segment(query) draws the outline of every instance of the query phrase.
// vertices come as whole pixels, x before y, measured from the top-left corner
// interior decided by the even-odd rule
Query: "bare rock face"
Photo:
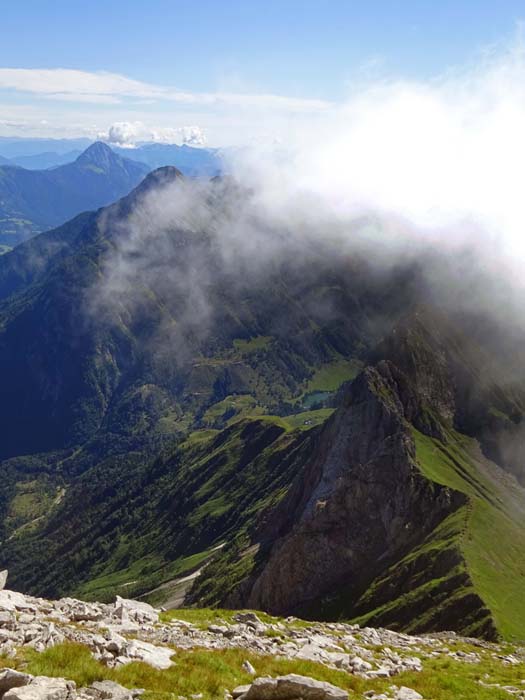
[[[2,570],[4,571],[0,571],[0,590],[4,589],[7,582],[8,575],[8,571],[6,570]]]
[[[462,495],[430,482],[423,477],[415,462],[415,449],[409,421],[414,421],[420,411],[418,401],[403,374],[392,363],[382,362],[375,367],[366,369],[350,386],[340,407],[321,431],[311,457],[297,477],[285,499],[267,521],[272,524],[259,534],[261,549],[268,552],[266,561],[241,592],[242,602],[246,606],[278,613],[301,610],[324,595],[342,587],[346,588],[349,598],[357,596],[376,575],[403,553],[423,540],[439,522],[463,503]]]

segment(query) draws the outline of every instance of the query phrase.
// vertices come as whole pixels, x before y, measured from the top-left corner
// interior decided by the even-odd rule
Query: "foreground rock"
[[[76,686],[74,682],[66,680],[62,678],[51,678],[41,676],[32,678],[28,684],[11,689],[3,695],[3,700],[73,700],[76,696]]]
[[[243,693],[239,693],[239,689],[234,690],[234,697],[239,697],[243,700],[294,700],[300,698],[304,700],[348,700],[348,692],[328,683],[315,680],[311,678],[294,674],[274,678],[264,677],[256,679],[250,687]]]
[[[136,660],[141,661],[161,670],[169,668],[173,663],[171,659],[173,655],[173,650],[157,646],[139,639],[130,641],[126,648],[126,653],[129,660]]]
[[[5,700],[132,700],[143,692],[139,690],[132,691],[112,681],[99,681],[88,687],[77,690],[75,682],[61,678],[53,678],[42,676],[33,676],[10,669],[4,669],[0,674],[0,699]]]
[[[517,697],[524,695],[525,683],[510,685],[485,673],[486,668],[496,664],[516,675],[516,667],[525,668],[525,650],[475,639],[462,638],[452,633],[416,636],[346,623],[309,623],[291,618],[269,620],[253,612],[225,613],[223,620],[214,615],[213,624],[194,624],[178,619],[163,619],[155,608],[142,602],[119,598],[113,604],[91,603],[69,598],[52,601],[5,590],[0,590],[0,657],[13,658],[13,666],[23,663],[28,648],[41,652],[63,642],[74,642],[85,646],[96,660],[109,669],[116,669],[132,662],[142,662],[162,672],[177,663],[177,654],[189,650],[242,650],[238,670],[249,684],[234,689],[224,687],[225,696],[250,700],[346,700],[348,694],[343,689],[314,679],[292,674],[275,678],[263,677],[257,660],[263,656],[300,662],[307,661],[357,677],[371,684],[362,696],[368,700],[422,700],[422,694],[402,683],[404,672],[414,674],[424,670],[427,661],[443,659],[447,665],[460,663],[480,670],[476,685],[497,689]],[[0,669],[0,700],[133,700],[141,691],[128,689],[111,681],[100,681],[87,688],[76,689],[69,680],[38,678],[14,669]],[[176,668],[171,678],[178,676]]]
[[[27,685],[32,680],[32,676],[8,668],[0,672],[0,698],[7,692],[12,689]]]
[[[107,680],[103,681],[98,681],[94,683],[89,687],[81,690],[81,696],[90,700],[133,700],[133,698],[137,693],[132,691],[113,681]]]

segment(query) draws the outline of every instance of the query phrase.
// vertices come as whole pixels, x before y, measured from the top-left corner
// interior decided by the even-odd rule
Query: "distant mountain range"
[[[64,155],[73,151],[82,152],[93,143],[93,139],[85,138],[63,139],[30,138],[20,137],[0,137],[0,154],[7,159],[14,161],[20,157],[32,156],[44,153],[53,153],[59,155]]]
[[[23,155],[14,157],[7,161],[7,164],[17,165],[32,170],[47,169],[56,167],[73,162],[86,149],[68,151],[64,153],[60,153],[48,151],[35,154]]]
[[[186,176],[195,177],[211,177],[219,175],[223,169],[223,164],[218,149],[195,148],[185,145],[147,143],[132,149],[114,148],[115,152],[121,155],[146,164],[152,169],[168,166],[174,166]]]
[[[38,233],[61,224],[83,211],[97,209],[125,195],[143,179],[150,169],[147,165],[122,157],[103,143],[98,142],[91,145],[71,163],[49,170],[30,170],[14,165],[0,164],[0,245],[10,248]]]
[[[223,166],[219,150],[153,143],[140,144],[135,148],[112,147],[98,141],[81,150],[77,147],[90,143],[86,139],[62,140],[0,138],[0,255],[36,234],[60,224],[84,210],[99,208],[127,194],[150,170],[166,166],[173,166],[189,177],[213,177],[221,174]]]
[[[212,177],[222,173],[223,167],[219,149],[196,148],[185,145],[150,143],[140,143],[134,148],[123,148],[111,145],[112,149],[122,157],[149,165],[149,170],[165,166],[175,166],[184,174],[191,177]],[[17,165],[31,170],[52,168],[72,162],[92,143],[86,139],[65,139],[57,140],[35,139],[14,139],[0,138],[0,164]]]

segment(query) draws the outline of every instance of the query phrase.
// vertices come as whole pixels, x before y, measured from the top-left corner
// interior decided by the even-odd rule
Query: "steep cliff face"
[[[512,439],[522,423],[520,382],[509,377],[490,351],[490,343],[483,345],[452,321],[429,309],[416,312],[396,326],[369,357],[373,363],[344,389],[337,412],[311,437],[311,453],[301,466],[282,502],[261,516],[244,551],[256,554],[242,582],[222,600],[233,606],[247,605],[282,614],[293,613],[328,619],[344,618],[411,631],[451,629],[492,638],[500,634],[518,638],[525,620],[525,606],[521,601],[525,575],[525,491],[520,484],[523,460]],[[499,440],[515,460],[502,460],[491,446]],[[205,588],[204,580],[196,585],[194,600]],[[214,575],[214,567],[203,577]]]
[[[247,604],[278,613],[303,610],[344,587],[347,600],[356,600],[378,573],[421,542],[441,521],[464,504],[463,495],[427,480],[419,470],[409,420],[416,420],[422,408],[404,376],[392,363],[383,362],[365,370],[347,389],[341,406],[321,431],[312,454],[279,508],[269,516],[258,534],[260,548],[269,552],[266,563],[254,576],[241,595]]]

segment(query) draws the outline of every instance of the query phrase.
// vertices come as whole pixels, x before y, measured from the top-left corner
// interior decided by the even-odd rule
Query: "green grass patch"
[[[56,487],[46,475],[33,480],[19,481],[16,485],[15,493],[9,504],[5,523],[8,531],[18,534],[31,528],[47,517],[54,506],[58,505],[64,496],[64,489]]]
[[[426,476],[436,482],[453,488],[469,496],[468,517],[458,539],[458,544],[465,558],[469,575],[477,592],[491,611],[499,632],[508,640],[525,640],[525,524],[523,513],[513,506],[516,496],[506,480],[497,478],[497,469],[486,460],[476,449],[475,443],[468,438],[451,433],[446,444],[414,431],[418,464]]]
[[[188,697],[202,692],[204,699],[222,698],[225,690],[231,690],[241,684],[249,684],[253,678],[242,669],[243,661],[248,660],[255,668],[258,676],[276,676],[295,673],[331,683],[348,691],[350,698],[362,698],[364,692],[371,690],[378,692],[386,691],[392,683],[413,688],[426,698],[436,700],[506,700],[510,696],[502,689],[482,687],[478,681],[518,686],[525,673],[525,665],[505,666],[487,652],[482,652],[482,664],[461,663],[444,656],[424,661],[424,671],[405,673],[390,679],[369,681],[358,678],[343,671],[329,668],[313,662],[258,655],[239,649],[213,650],[174,650],[175,665],[162,672],[142,663],[134,663],[115,669],[110,669],[94,659],[87,648],[77,644],[65,643],[51,648],[40,654],[32,650],[26,651],[27,671],[36,675],[59,676],[74,680],[80,688],[102,679],[113,680],[129,688],[145,688],[145,697],[170,700],[180,695]]]
[[[243,354],[248,354],[259,350],[263,350],[267,349],[273,340],[272,336],[257,336],[248,340],[240,339],[234,339],[233,344],[236,350]]]
[[[230,424],[237,419],[248,416],[257,416],[265,413],[264,409],[258,405],[254,397],[246,393],[241,395],[232,395],[223,400],[212,405],[204,414],[202,418],[202,423],[207,427],[213,428],[222,427]]]
[[[146,579],[153,588],[163,584],[174,578],[183,576],[192,571],[212,556],[214,550],[213,548],[180,558],[170,562],[165,562],[162,558],[155,556],[144,557],[135,561],[127,568],[110,572],[92,579],[77,590],[80,597],[90,600],[113,599],[116,593],[124,597],[134,596],[135,584],[143,588]]]
[[[283,419],[288,426],[292,429],[298,428],[302,430],[306,430],[323,423],[331,416],[335,409],[329,408],[324,408],[312,411],[307,411],[286,416]]]
[[[303,396],[313,392],[331,392],[335,391],[346,381],[353,379],[358,374],[362,367],[362,363],[356,360],[338,359],[328,364],[321,366],[307,383],[303,392]]]

